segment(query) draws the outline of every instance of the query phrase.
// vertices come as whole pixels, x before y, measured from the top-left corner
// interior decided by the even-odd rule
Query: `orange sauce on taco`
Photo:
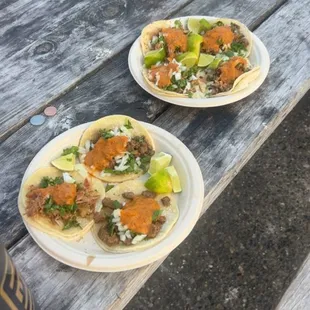
[[[94,147],[94,149],[87,153],[84,162],[87,166],[91,167],[93,166],[96,170],[101,171],[106,168],[108,168],[110,163],[115,156],[122,155],[126,151],[126,147],[129,139],[125,136],[117,136],[107,139],[99,138]]]
[[[163,28],[162,31],[165,41],[167,45],[169,57],[172,59],[175,55],[176,50],[177,48],[179,52],[185,52],[187,49],[187,37],[185,33],[184,33],[182,29],[168,28]]]
[[[123,225],[127,225],[129,229],[137,233],[144,234],[148,234],[152,223],[152,219],[154,211],[161,209],[157,201],[152,198],[148,198],[143,196],[136,196],[134,199],[126,203],[126,205],[122,208],[120,217]]]
[[[152,66],[151,71],[150,69],[150,74],[152,78],[152,80],[155,80],[156,82],[156,77],[158,74],[159,78],[158,83],[157,82],[158,87],[162,88],[170,85],[171,83],[171,77],[173,72],[177,71],[178,67],[178,65],[174,63],[169,63],[169,64],[165,66],[166,65],[156,66]]]
[[[47,196],[51,196],[55,204],[60,205],[58,206],[71,205],[74,203],[76,197],[77,191],[76,184],[67,183],[63,183],[58,185],[52,186],[50,186],[46,188],[36,188],[30,191],[27,195],[28,198],[34,198],[38,196],[44,197]]]
[[[203,38],[203,43],[202,47],[208,52],[212,52],[215,53],[219,52],[221,43],[222,44],[230,44],[233,42],[234,38],[234,34],[229,26],[221,26],[214,28],[206,32]]]
[[[240,66],[246,66],[248,62],[244,58],[236,56],[237,57],[233,57],[228,61],[219,67],[220,73],[220,80],[224,83],[225,83],[229,84],[234,82],[240,75],[244,73],[244,71],[240,69],[239,65]]]

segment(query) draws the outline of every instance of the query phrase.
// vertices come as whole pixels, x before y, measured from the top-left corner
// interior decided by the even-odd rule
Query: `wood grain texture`
[[[179,13],[178,9],[191,1],[187,0],[136,1],[118,0],[103,1],[97,0],[93,1],[85,0],[76,1],[20,0],[0,8],[0,78],[2,82],[0,86],[0,141],[23,125],[31,115],[40,111],[49,103],[77,84],[82,78],[102,66],[104,62],[119,52],[137,37],[143,26],[152,20],[164,18],[171,14],[178,15],[191,15],[200,14],[224,16],[236,18],[248,24],[252,29],[287,0],[272,1],[268,0],[258,1],[234,1],[226,0],[219,3],[215,0],[209,1],[195,1]]]
[[[279,304],[275,310],[305,310],[309,309],[310,301],[310,254],[306,259],[299,271],[296,277],[287,290],[283,296]]]
[[[6,177],[6,183],[0,183],[0,197],[2,202],[0,208],[0,218],[4,219],[6,224],[0,227],[0,238],[9,246],[26,233],[20,218],[16,213],[16,205],[10,202],[17,200],[18,189],[24,172],[31,159],[47,142],[65,130],[82,123],[96,119],[108,114],[119,113],[128,114],[138,119],[152,121],[167,108],[167,104],[151,96],[139,87],[130,74],[127,64],[128,48],[115,57],[108,61],[103,69],[99,71],[63,97],[53,103],[59,109],[56,117],[48,119],[42,127],[34,127],[28,124],[19,129],[16,133],[1,144],[0,161],[6,163],[0,174]],[[191,11],[195,14],[227,15],[231,12],[229,16],[242,20],[247,20],[251,30],[261,18],[259,13],[265,16],[265,12],[269,11],[270,7],[275,8],[275,2],[271,0],[264,0],[260,2],[251,1],[252,7],[245,6],[245,11],[235,10],[235,2],[225,1],[220,6],[221,10],[215,4],[215,0],[208,2],[200,0],[191,4]],[[190,13],[182,10],[178,14],[185,15]],[[264,4],[266,11],[262,11],[262,2]],[[216,7],[216,12],[211,11]]]
[[[258,147],[262,144],[310,87],[310,64],[308,44],[310,39],[310,22],[307,11],[302,8],[310,6],[310,0],[296,1],[289,2],[268,19],[256,30],[256,34],[263,40],[269,50],[272,63],[270,73],[266,81],[260,89],[248,98],[230,106],[210,109],[190,109],[178,107],[170,107],[155,122],[180,138],[191,150],[199,161],[205,181],[206,196],[204,207],[204,211],[252,155]],[[76,309],[111,308],[119,309],[125,306],[129,300],[161,262],[137,270],[113,274],[103,274],[83,272],[66,266],[50,258],[37,247],[28,235],[10,250],[13,259],[34,291],[35,296],[44,309]],[[24,126],[23,131],[15,135],[15,139],[32,135],[29,139],[38,139],[37,131],[30,127]],[[64,129],[62,123],[50,129],[56,132]],[[282,29],[281,36],[276,36],[278,29]],[[68,112],[63,104],[63,113]],[[39,147],[41,139],[35,146]],[[57,117],[65,118],[65,114]],[[68,126],[72,125],[69,120]],[[51,295],[46,293],[52,291]]]
[[[13,130],[22,125],[34,112],[39,110],[51,100],[59,96],[75,84],[83,77],[102,65],[102,63],[119,52],[137,37],[143,25],[155,19],[164,18],[191,0],[172,0],[144,1],[112,0],[107,1],[95,0],[65,1],[51,0],[19,0],[0,7],[0,101],[0,139],[5,137]]]

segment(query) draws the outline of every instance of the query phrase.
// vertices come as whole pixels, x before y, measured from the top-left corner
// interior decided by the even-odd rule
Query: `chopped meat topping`
[[[106,220],[105,216],[104,216],[99,212],[95,212],[94,215],[94,222],[97,223],[104,222]]]
[[[100,228],[98,232],[98,237],[105,243],[110,246],[116,245],[119,244],[120,241],[118,235],[114,233],[111,237],[107,229],[107,222],[105,222]]]
[[[114,209],[113,200],[109,198],[108,199],[107,197],[103,199],[102,202],[103,207],[108,207],[106,208]]]
[[[132,192],[124,192],[122,195],[123,198],[132,200],[135,196],[136,195]]]
[[[155,238],[157,236],[166,220],[167,219],[163,216],[160,216],[156,222],[152,224],[149,231],[147,235],[150,238]]]
[[[161,200],[162,204],[166,207],[170,206],[171,202],[169,197],[167,196],[163,197]]]
[[[146,155],[151,156],[155,153],[152,147],[149,145],[144,136],[136,136],[138,137],[134,137],[131,141],[128,142],[127,146],[127,150],[132,153],[135,157],[142,157]]]

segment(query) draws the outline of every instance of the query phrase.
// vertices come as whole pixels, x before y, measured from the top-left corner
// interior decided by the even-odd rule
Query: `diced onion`
[[[76,181],[71,177],[69,173],[65,172],[64,171],[63,176],[64,182],[69,183],[75,183]]]
[[[147,235],[143,234],[139,235],[138,235],[133,238],[132,243],[133,244],[137,244],[137,243],[142,241]]]

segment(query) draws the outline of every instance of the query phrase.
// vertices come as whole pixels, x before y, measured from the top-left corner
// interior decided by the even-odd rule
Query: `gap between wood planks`
[[[14,134],[14,133],[28,122],[32,116],[38,114],[42,113],[47,106],[53,104],[53,102],[57,100],[67,93],[69,92],[102,69],[108,61],[116,57],[125,50],[131,46],[134,41],[130,41],[119,51],[113,55],[107,58],[101,63],[91,71],[72,82],[72,84],[58,94],[54,96],[45,102],[26,119],[23,120],[19,123],[15,124],[10,128],[3,134],[0,133],[0,143],[7,139],[10,135]],[[184,3],[164,17],[162,18],[166,19],[169,18],[177,12],[182,9],[189,4],[195,0],[189,0]]]
[[[54,96],[41,105],[37,110],[33,111],[31,115],[27,118],[15,124],[4,133],[5,134],[0,135],[0,143],[4,141],[27,123],[33,115],[42,113],[47,106],[52,104],[66,94],[71,91],[76,87],[81,84],[99,71],[104,67],[107,62],[116,57],[131,46],[134,41],[129,41],[122,49],[112,56],[107,58],[90,72],[89,72],[72,82],[72,84],[58,94]],[[267,12],[250,27],[251,32],[255,30],[264,22],[284,5],[289,1],[287,0],[278,0],[275,6],[270,8]],[[171,12],[163,18],[165,19],[173,17],[176,13],[185,8],[195,1],[191,0],[184,3],[179,7]],[[170,106],[166,106],[161,112],[158,116],[165,112]]]

